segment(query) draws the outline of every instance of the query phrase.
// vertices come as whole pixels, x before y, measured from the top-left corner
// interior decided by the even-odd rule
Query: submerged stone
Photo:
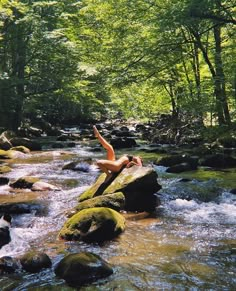
[[[48,255],[44,253],[31,251],[27,253],[20,258],[20,262],[24,270],[31,273],[36,273],[40,271],[45,268],[51,268],[52,264],[51,260],[48,256]]]
[[[18,268],[19,270],[19,265],[18,261],[9,256],[4,256],[0,258],[0,275],[5,274],[14,273]]]
[[[92,253],[86,252],[81,253],[69,254],[61,260],[55,269],[55,274],[60,278],[64,279],[70,286],[78,287],[84,284],[93,282],[97,280],[111,275],[113,271],[110,265],[104,260],[99,256]]]
[[[39,181],[39,178],[30,176],[24,176],[26,177],[22,177],[11,183],[10,184],[10,185],[12,188],[31,189],[33,185],[33,184]]]

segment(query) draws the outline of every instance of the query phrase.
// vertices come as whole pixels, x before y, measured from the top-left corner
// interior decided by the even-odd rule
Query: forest
[[[0,0],[0,128],[16,130],[20,127],[29,124],[36,125],[43,121],[56,125],[70,125],[97,120],[111,119],[120,116],[126,119],[132,118],[143,121],[152,121],[162,114],[170,114],[174,119],[184,114],[191,120],[196,119],[207,126],[230,128],[234,125],[236,117],[236,48],[235,44],[236,24],[236,0],[115,0],[84,0],[78,1],[70,0],[26,1]]]

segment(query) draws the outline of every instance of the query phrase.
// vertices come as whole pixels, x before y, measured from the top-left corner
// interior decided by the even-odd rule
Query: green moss
[[[9,152],[10,151],[0,150],[0,159],[10,159]]]
[[[19,151],[23,153],[30,153],[30,149],[26,148],[28,147],[22,146],[15,146],[17,147],[12,147],[11,150]]]
[[[40,181],[40,179],[36,177],[29,176],[25,176],[20,178],[14,182],[10,184],[11,187],[16,188],[31,188],[33,184],[39,181]]]
[[[106,177],[106,174],[101,174],[98,178],[96,182],[89,188],[83,193],[80,196],[78,200],[80,202],[81,202],[88,199],[93,198],[94,195],[97,191],[100,186],[101,186],[104,181]]]
[[[10,167],[6,166],[0,166],[0,174],[4,174],[10,172],[12,169]]]
[[[121,210],[124,206],[125,202],[125,197],[123,193],[121,192],[117,192],[113,194],[109,194],[100,196],[85,200],[85,201],[79,203],[75,208],[76,212],[80,211],[84,209],[98,207],[106,207],[111,208],[117,211]]]
[[[60,232],[59,237],[69,240],[80,240],[101,241],[113,238],[122,232],[125,228],[125,220],[123,216],[114,210],[109,208],[103,207],[96,207],[94,208],[84,209],[79,212],[67,220]]]

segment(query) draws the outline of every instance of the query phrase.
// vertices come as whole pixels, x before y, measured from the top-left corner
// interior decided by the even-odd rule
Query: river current
[[[57,235],[66,219],[67,212],[76,205],[78,196],[94,182],[99,174],[97,168],[91,164],[88,172],[77,172],[69,170],[61,170],[64,165],[79,158],[90,158],[95,159],[103,156],[103,152],[93,151],[93,147],[86,143],[82,144],[77,143],[76,147],[59,150],[45,148],[42,152],[33,152],[24,158],[8,162],[14,170],[6,175],[11,180],[27,175],[39,177],[43,181],[57,186],[60,190],[33,193],[29,190],[12,191],[9,186],[0,186],[0,197],[1,201],[22,197],[36,201],[42,206],[40,211],[36,210],[28,214],[14,215],[11,230],[12,241],[0,249],[0,257],[5,256],[19,257],[27,251],[33,249],[46,252],[54,263],[52,269],[46,269],[37,274],[22,273],[10,275],[1,275],[0,280],[0,290],[76,290],[56,277],[53,271],[54,266],[62,259],[65,254],[85,251],[89,251],[99,255],[112,265],[114,272],[112,276],[83,287],[79,290],[236,290],[236,195],[230,193],[229,189],[236,188],[236,169],[230,169],[226,172],[214,171],[207,169],[200,169],[196,171],[176,175],[166,173],[165,168],[152,165],[152,161],[156,159],[158,155],[146,153],[136,149],[140,155],[143,155],[145,164],[154,167],[158,174],[158,181],[162,188],[157,194],[161,200],[161,204],[152,215],[125,213],[126,221],[126,231],[117,238],[102,245],[88,244],[81,242],[65,242],[58,239]],[[212,200],[200,199],[212,193]]]

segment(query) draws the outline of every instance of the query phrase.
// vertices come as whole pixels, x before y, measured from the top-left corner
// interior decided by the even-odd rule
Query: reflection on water
[[[58,187],[61,190],[44,193],[34,193],[32,197],[45,207],[46,211],[14,216],[12,230],[12,242],[0,249],[0,256],[8,255],[17,257],[30,249],[45,251],[51,258],[54,266],[65,254],[71,252],[90,251],[96,253],[113,265],[114,274],[106,279],[102,279],[87,286],[82,287],[81,290],[217,290],[233,290],[235,286],[236,256],[236,195],[230,194],[226,187],[236,178],[236,171],[231,171],[228,182],[227,175],[223,175],[223,180],[219,173],[212,172],[209,179],[200,175],[205,171],[188,173],[182,176],[191,178],[189,182],[180,182],[181,175],[165,174],[165,168],[155,167],[159,175],[159,182],[163,187],[159,194],[161,198],[162,204],[154,214],[148,216],[144,214],[124,214],[126,218],[126,231],[119,237],[113,241],[107,242],[102,245],[90,245],[80,242],[65,242],[58,240],[57,235],[66,218],[66,212],[77,204],[77,197],[90,185],[94,182],[98,174],[97,168],[91,167],[89,173],[75,172],[68,170],[62,170],[63,164],[76,160],[76,156],[97,158],[101,153],[93,153],[89,147],[78,146],[65,155],[57,151],[40,153],[35,156],[33,154],[22,162],[18,160],[14,165],[14,170],[6,175],[11,179],[15,179],[25,175],[35,176]],[[0,277],[0,290],[75,290],[65,284],[63,280],[56,279],[53,270],[45,270],[38,274],[18,274]],[[20,193],[9,194],[9,186],[0,186],[0,195],[16,195]],[[19,194],[24,196],[25,190]]]

